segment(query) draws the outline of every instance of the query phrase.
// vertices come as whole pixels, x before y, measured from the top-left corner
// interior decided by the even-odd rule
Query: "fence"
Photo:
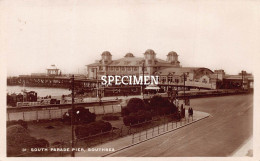
[[[132,140],[131,144],[133,144],[156,137],[162,134],[164,134],[170,131],[172,131],[181,127],[185,126],[189,124],[193,121],[193,117],[184,117],[186,118],[179,120],[181,121],[174,121],[168,122],[164,124],[160,125],[150,128],[144,130],[139,132],[136,132],[132,133]]]
[[[7,119],[8,121],[19,120],[30,121],[47,119],[52,120],[50,119],[55,119],[62,118],[65,112],[68,112],[69,109],[49,109],[45,110],[28,111],[20,112],[7,112]],[[104,114],[117,113],[121,112],[121,106],[117,104],[115,105],[111,104],[113,105],[94,106],[90,107],[85,107],[85,108],[90,110],[90,112],[97,114]]]

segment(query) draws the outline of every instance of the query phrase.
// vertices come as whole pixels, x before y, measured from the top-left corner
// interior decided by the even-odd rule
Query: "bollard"
[[[7,115],[8,113],[8,121],[10,121],[10,117],[8,112]]]
[[[113,126],[112,129],[112,136],[111,140],[113,140]]]
[[[173,128],[173,121],[172,123],[172,130]]]
[[[167,132],[168,130],[168,122],[167,124]]]
[[[159,124],[158,126],[158,136],[159,134]]]
[[[23,114],[23,121],[25,121],[24,111]]]
[[[60,113],[61,119],[63,117],[62,114],[62,110],[61,108]]]
[[[102,143],[102,129],[101,132],[100,137],[101,145]]]
[[[36,112],[36,119],[38,122],[38,109]]]
[[[103,107],[103,114],[105,114],[104,104]]]
[[[49,109],[49,120],[51,120],[51,114]]]
[[[141,139],[141,132],[139,132],[139,142]]]
[[[132,135],[132,144],[134,144],[134,132]]]
[[[146,140],[147,138],[147,129],[146,131]]]
[[[176,122],[176,129],[177,127],[177,120]]]
[[[112,102],[112,113],[114,113],[114,109],[113,104]]]
[[[152,136],[153,138],[154,128],[153,126],[152,132]]]

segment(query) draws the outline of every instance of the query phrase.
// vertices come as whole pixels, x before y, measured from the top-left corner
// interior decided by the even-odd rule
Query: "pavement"
[[[234,152],[231,156],[236,157],[242,157],[240,156],[249,157],[253,157],[253,139],[251,136],[238,150]]]
[[[159,137],[165,137],[164,135],[168,133],[173,133],[185,127],[195,123],[199,121],[208,117],[210,117],[208,113],[198,111],[194,111],[193,121],[192,118],[185,117],[188,119],[182,119],[182,121],[180,122],[173,122],[156,127],[148,129],[139,133],[134,134],[123,137],[94,147],[87,149],[86,148],[84,152],[78,152],[74,155],[77,157],[97,157],[108,156],[112,154],[114,154],[122,150],[124,150],[131,147],[153,139]],[[187,109],[186,111],[186,117],[187,115]]]

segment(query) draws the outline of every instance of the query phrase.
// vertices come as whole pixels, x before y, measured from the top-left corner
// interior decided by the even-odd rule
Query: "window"
[[[162,78],[162,83],[166,82],[166,77],[164,75]]]
[[[119,71],[119,67],[116,67],[116,71]]]
[[[173,80],[172,76],[169,76],[168,78],[168,82],[171,83]]]
[[[137,71],[139,69],[136,67],[134,67],[134,71]]]
[[[121,71],[125,71],[125,67],[121,67]]]
[[[110,67],[110,71],[113,71],[114,69],[114,67]]]
[[[127,67],[127,70],[130,71],[131,71],[131,67]]]

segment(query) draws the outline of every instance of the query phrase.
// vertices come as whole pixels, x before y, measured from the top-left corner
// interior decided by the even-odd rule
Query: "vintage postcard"
[[[182,160],[187,159],[210,160],[217,156],[213,159],[242,160],[259,160],[259,127],[257,104],[257,70],[260,48],[260,1],[232,0],[223,1],[219,0],[146,0],[136,1],[104,0],[90,1],[78,0],[74,1],[50,0],[0,0],[1,98],[1,160],[24,159],[49,158],[62,159],[66,157],[77,157],[81,159],[92,157],[107,159],[114,157],[134,157],[145,159],[173,159]]]

